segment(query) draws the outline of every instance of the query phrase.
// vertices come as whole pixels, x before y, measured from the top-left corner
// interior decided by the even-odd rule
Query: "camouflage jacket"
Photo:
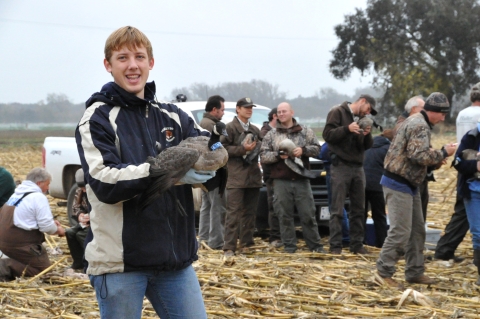
[[[440,164],[445,157],[441,150],[435,150],[430,147],[431,132],[431,127],[426,113],[423,111],[407,118],[399,128],[386,155],[385,162],[386,175],[391,178],[393,174],[399,176],[415,187],[419,187],[426,175],[428,166]]]
[[[298,124],[294,118],[293,121],[293,126],[289,128],[285,128],[277,119],[276,127],[269,131],[265,136],[263,140],[260,154],[261,164],[271,164],[270,178],[290,179],[297,178],[306,178],[297,174],[288,168],[282,159],[278,156],[279,147],[279,143],[285,139],[289,139],[293,141],[295,145],[302,148],[303,153],[301,159],[304,164],[304,167],[309,168],[309,157],[315,157],[319,154],[320,148],[319,142],[314,132],[310,129],[303,125]]]
[[[75,193],[74,201],[72,207],[73,212],[72,213],[72,218],[78,222],[78,218],[81,213],[86,214],[90,213],[89,212],[87,196],[85,192],[83,192],[82,188],[78,187]],[[86,225],[89,225],[89,221],[88,224]]]

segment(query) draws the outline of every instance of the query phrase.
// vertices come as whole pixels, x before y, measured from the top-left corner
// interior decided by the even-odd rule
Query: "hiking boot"
[[[271,246],[275,248],[280,248],[284,246],[283,242],[280,240],[275,240],[271,242],[270,245]]]
[[[379,276],[380,277],[383,279],[384,284],[391,288],[394,288],[399,290],[403,290],[404,288],[403,284],[400,283],[393,279],[394,278],[389,277],[385,277]]]
[[[409,279],[405,280],[409,283],[414,284],[423,284],[428,285],[435,284],[436,282],[435,280],[431,278],[424,274],[421,275],[414,278]]]
[[[340,255],[342,252],[342,248],[331,248],[329,252],[331,253],[329,254]]]
[[[233,257],[235,255],[234,251],[230,250],[226,250],[225,252],[224,250],[224,257]]]
[[[446,261],[453,260],[455,264],[456,263],[460,263],[464,261],[465,259],[464,257],[460,256],[453,256],[453,258],[448,258],[434,257],[434,260],[441,260]]]
[[[326,253],[326,252],[322,246],[318,247],[312,250],[312,252],[319,253]]]
[[[369,254],[371,253],[363,246],[362,247],[356,250],[357,251],[352,251],[353,254],[360,254],[364,255]]]

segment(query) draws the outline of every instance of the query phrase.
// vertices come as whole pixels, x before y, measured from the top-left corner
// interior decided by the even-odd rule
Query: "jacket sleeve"
[[[430,136],[429,129],[423,125],[418,125],[410,132],[408,139],[408,143],[406,149],[406,156],[413,162],[419,165],[428,166],[437,164],[443,161],[444,157],[442,151],[433,149],[429,146]]]
[[[462,157],[462,152],[467,149],[479,149],[475,147],[475,140],[473,135],[467,134],[464,135],[458,148],[456,152],[454,161],[453,165],[456,170],[467,178],[477,172],[477,160],[464,160]]]
[[[341,117],[340,110],[337,106],[328,113],[325,127],[322,134],[323,139],[328,143],[336,144],[346,138],[350,132],[348,126],[341,126]]]
[[[364,136],[363,143],[364,150],[366,150],[372,147],[373,145],[373,138],[371,132],[370,133]]]
[[[122,163],[121,158],[115,144],[115,134],[108,120],[101,116],[94,116],[96,120],[86,119],[81,121],[77,128],[75,133],[78,150],[83,170],[89,173],[85,175],[87,182],[97,197],[100,201],[109,204],[113,204],[130,199],[143,192],[149,184],[150,180],[149,175],[149,171],[150,165],[146,163],[136,165],[129,163]],[[87,109],[87,112],[92,110]]]
[[[260,156],[260,160],[262,164],[270,164],[278,162],[281,160],[278,156],[278,152],[273,145],[274,130],[271,130],[264,136],[261,147]]]

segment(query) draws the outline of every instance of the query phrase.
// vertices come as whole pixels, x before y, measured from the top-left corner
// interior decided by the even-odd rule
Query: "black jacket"
[[[391,143],[386,137],[382,136],[376,136],[373,140],[373,146],[365,152],[364,165],[364,169],[366,180],[366,185],[365,190],[370,191],[374,191],[383,192],[382,187],[380,184],[380,180],[382,175],[384,171],[384,160]]]

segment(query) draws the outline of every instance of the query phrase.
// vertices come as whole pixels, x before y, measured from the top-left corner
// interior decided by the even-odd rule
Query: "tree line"
[[[277,86],[262,80],[252,80],[248,82],[230,82],[213,85],[195,83],[188,87],[172,89],[171,96],[167,99],[173,101],[177,94],[181,93],[187,96],[188,101],[206,101],[210,95],[222,95],[228,101],[236,101],[243,97],[250,97],[255,103],[272,108],[277,106],[281,102],[287,101],[294,107],[295,115],[302,119],[325,118],[331,107],[344,101],[353,101],[362,93],[369,93],[375,95],[380,95],[373,88],[357,89],[353,97],[339,93],[331,88],[320,88],[313,96],[307,97],[300,96],[290,99],[286,98],[287,93],[279,90]],[[49,93],[46,100],[31,104],[11,103],[0,103],[0,123],[4,124],[11,123],[77,123],[85,111],[85,103],[73,104],[65,94]]]

